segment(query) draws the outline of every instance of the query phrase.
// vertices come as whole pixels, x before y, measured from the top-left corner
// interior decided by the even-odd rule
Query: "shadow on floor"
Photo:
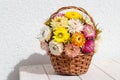
[[[14,71],[10,72],[8,76],[7,80],[19,80],[19,68],[22,66],[35,65],[45,64],[49,63],[49,57],[47,56],[42,56],[39,54],[35,53],[33,54],[27,59],[21,61],[14,67]],[[43,61],[44,60],[46,61]]]

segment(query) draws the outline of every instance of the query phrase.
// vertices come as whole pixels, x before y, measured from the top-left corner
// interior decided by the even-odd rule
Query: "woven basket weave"
[[[90,64],[91,62],[92,56],[94,55],[79,55],[73,58],[70,58],[64,55],[58,56],[57,56],[50,54],[50,59],[52,64],[55,71],[56,72],[60,74],[75,75],[79,75],[87,72]]]
[[[57,72],[59,74],[74,75],[79,75],[87,72],[92,59],[92,57],[94,53],[79,55],[73,58],[67,57],[69,56],[64,55],[64,53],[61,54],[63,55],[57,56],[50,54],[49,54],[51,62],[56,73]],[[50,17],[49,20],[53,18],[55,14],[60,13],[58,12],[62,11],[66,9],[70,9],[73,8],[79,10],[89,16],[90,19],[93,24],[94,28],[95,26],[95,24],[92,18],[87,12],[87,10],[86,12],[83,8],[79,8],[74,6],[67,6],[69,7],[64,7],[60,8],[57,12],[53,13]]]

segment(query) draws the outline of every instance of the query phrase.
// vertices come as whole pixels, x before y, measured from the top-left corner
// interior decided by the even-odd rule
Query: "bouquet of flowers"
[[[39,36],[39,39],[41,44],[41,48],[45,50],[48,55],[49,53],[51,60],[51,61],[56,72],[64,74],[69,74],[73,75],[76,74],[80,74],[86,72],[87,68],[85,68],[82,72],[81,67],[78,71],[75,71],[74,69],[78,66],[82,67],[80,65],[81,64],[79,60],[82,60],[82,57],[83,58],[88,59],[88,64],[85,62],[88,66],[88,68],[90,63],[93,53],[94,55],[95,49],[95,42],[97,37],[100,32],[100,30],[96,28],[96,26],[92,18],[83,8],[79,8],[74,6],[67,6],[69,7],[64,7],[60,8],[57,12],[53,13],[50,17],[45,23],[46,25],[41,32]],[[69,72],[71,71],[69,70],[71,66],[71,64],[70,64],[72,60],[75,60],[76,58],[79,62],[78,61],[78,65],[74,63],[77,63],[75,62],[73,63],[74,67],[72,68],[73,70],[73,72]],[[66,71],[65,68],[63,68],[67,66],[70,66],[66,68]],[[82,61],[83,63],[84,65],[84,62]]]

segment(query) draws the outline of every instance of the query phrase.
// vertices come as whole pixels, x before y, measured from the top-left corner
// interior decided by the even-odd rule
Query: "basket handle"
[[[50,16],[49,20],[51,20],[54,16],[56,14],[66,9],[70,9],[73,8],[83,12],[84,13],[89,16],[89,17],[92,22],[94,27],[96,26],[94,21],[92,17],[88,14],[86,10],[80,7],[70,6],[66,6],[68,7],[63,7],[59,9],[54,13]]]

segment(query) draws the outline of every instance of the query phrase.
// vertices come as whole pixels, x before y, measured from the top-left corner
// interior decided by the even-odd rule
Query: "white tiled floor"
[[[64,76],[56,74],[53,69],[51,65],[51,64],[38,65],[28,66],[24,66],[20,68],[20,80],[57,80],[55,79],[60,80],[120,80],[120,61],[118,62],[115,61],[117,60],[107,59],[102,59],[100,60],[96,62],[97,61],[91,61],[93,62],[90,66],[90,67],[87,73],[79,76]]]

